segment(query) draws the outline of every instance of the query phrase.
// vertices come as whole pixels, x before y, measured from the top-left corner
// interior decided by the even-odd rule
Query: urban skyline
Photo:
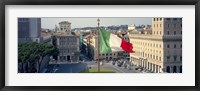
[[[97,25],[97,21],[98,17],[93,17],[89,18],[83,17],[78,17],[76,18],[41,18],[41,26],[42,28],[53,29],[54,29],[56,24],[57,26],[59,22],[62,21],[68,21],[72,23],[71,27],[72,29],[75,28],[92,27],[96,27]],[[148,18],[142,17],[136,17],[138,18],[130,17],[117,17],[113,18],[105,17],[106,18],[102,17],[99,17],[100,21],[100,26],[104,26],[121,25],[126,25],[124,24],[128,25],[132,24],[139,25],[151,25],[152,21],[151,22],[151,18],[147,17]]]
[[[164,73],[182,73],[182,18],[175,18],[153,17],[149,20],[151,20],[152,24],[142,23],[141,26],[137,25],[136,23],[126,24],[129,20],[125,20],[127,19],[134,20],[127,18],[123,21],[118,21],[123,18],[115,19],[115,23],[107,18],[105,20],[100,18],[77,18],[73,21],[69,20],[59,20],[58,25],[53,25],[54,27],[53,31],[48,31],[52,29],[43,29],[41,25],[42,25],[42,18],[18,18],[18,72],[21,73],[98,73]],[[82,26],[77,23],[82,23],[85,28],[75,29],[72,28],[73,25]],[[107,27],[103,25],[99,26],[99,23],[108,24],[112,24]],[[90,27],[86,26],[88,24],[96,24]],[[53,24],[58,20],[53,21],[48,20]],[[119,24],[121,26],[115,26]],[[140,22],[145,22],[141,20]],[[98,28],[100,28],[97,33]]]

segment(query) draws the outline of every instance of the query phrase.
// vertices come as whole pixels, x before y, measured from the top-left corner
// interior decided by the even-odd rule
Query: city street
[[[119,67],[116,65],[111,65],[113,64],[109,62],[109,63],[104,62],[103,65],[99,66],[102,68],[105,68],[113,70],[117,73],[139,73],[140,71],[139,70],[135,70],[136,66],[132,66],[131,69],[132,70],[126,69],[123,67]],[[97,68],[98,68],[98,64],[96,62],[92,61],[93,62],[87,62],[88,67]]]
[[[67,64],[63,64],[55,65],[53,69],[52,73],[79,73],[81,71],[91,67],[92,68],[98,68],[98,63],[95,61],[88,61],[80,63]],[[116,65],[114,65],[110,62],[108,63],[104,62],[100,67],[100,68],[109,69],[115,71],[117,73],[141,73],[141,71],[137,70],[135,70],[136,66],[132,66],[131,69],[124,68],[123,66],[121,67],[120,67]]]
[[[53,66],[51,70],[52,73],[80,73],[82,71],[87,69],[88,68],[98,68],[98,62],[96,61],[88,61],[89,59],[87,56],[82,54],[81,57],[82,55],[82,61],[78,63],[65,63],[55,64],[51,65]],[[107,62],[104,61],[100,63],[100,65],[101,63],[100,68],[112,70],[116,72],[117,73],[148,73],[143,71],[142,71],[138,69],[139,70],[134,69],[139,67],[135,66],[130,66],[130,69],[126,68],[122,65],[121,67],[116,65],[118,64],[116,62],[114,66],[111,61]]]
[[[83,70],[87,68],[87,64],[85,63],[75,63],[71,64],[60,64],[57,66],[55,66],[54,70],[53,68],[53,73],[78,73]]]

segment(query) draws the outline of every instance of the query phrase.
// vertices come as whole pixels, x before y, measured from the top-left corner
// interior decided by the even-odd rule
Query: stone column
[[[150,63],[150,71],[152,71],[152,63]]]
[[[170,66],[170,73],[173,73],[173,66]]]
[[[158,65],[156,65],[156,73],[159,73],[158,69]]]
[[[153,64],[153,72],[155,72],[155,64]]]

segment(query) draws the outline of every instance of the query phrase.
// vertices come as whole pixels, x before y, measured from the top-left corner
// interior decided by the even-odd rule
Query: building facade
[[[59,31],[65,31],[69,33],[70,33],[71,29],[71,23],[67,21],[61,21],[63,22],[59,22],[59,29],[60,27]]]
[[[128,26],[128,30],[136,30],[136,25],[134,24],[132,24]]]
[[[79,46],[80,48],[80,43],[79,36],[74,35],[70,34],[69,34],[66,32],[58,32],[55,34],[56,40],[55,39],[56,43],[56,46],[59,50],[59,54],[57,60],[58,58],[58,62],[63,63],[70,63],[79,62],[80,49]]]
[[[136,52],[130,54],[131,58],[131,60],[135,65],[140,66],[152,72],[159,73],[167,72],[168,73],[182,73],[182,18],[152,18],[152,31],[139,34],[129,34],[130,40],[130,41],[133,45],[133,50]]]
[[[38,42],[38,43],[40,42],[41,34],[40,35],[41,31],[41,18],[18,18],[18,41],[21,42]]]

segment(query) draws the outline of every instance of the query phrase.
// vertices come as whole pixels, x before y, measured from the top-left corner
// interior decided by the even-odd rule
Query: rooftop
[[[70,22],[66,21],[63,21],[59,22],[59,24],[72,24]]]

